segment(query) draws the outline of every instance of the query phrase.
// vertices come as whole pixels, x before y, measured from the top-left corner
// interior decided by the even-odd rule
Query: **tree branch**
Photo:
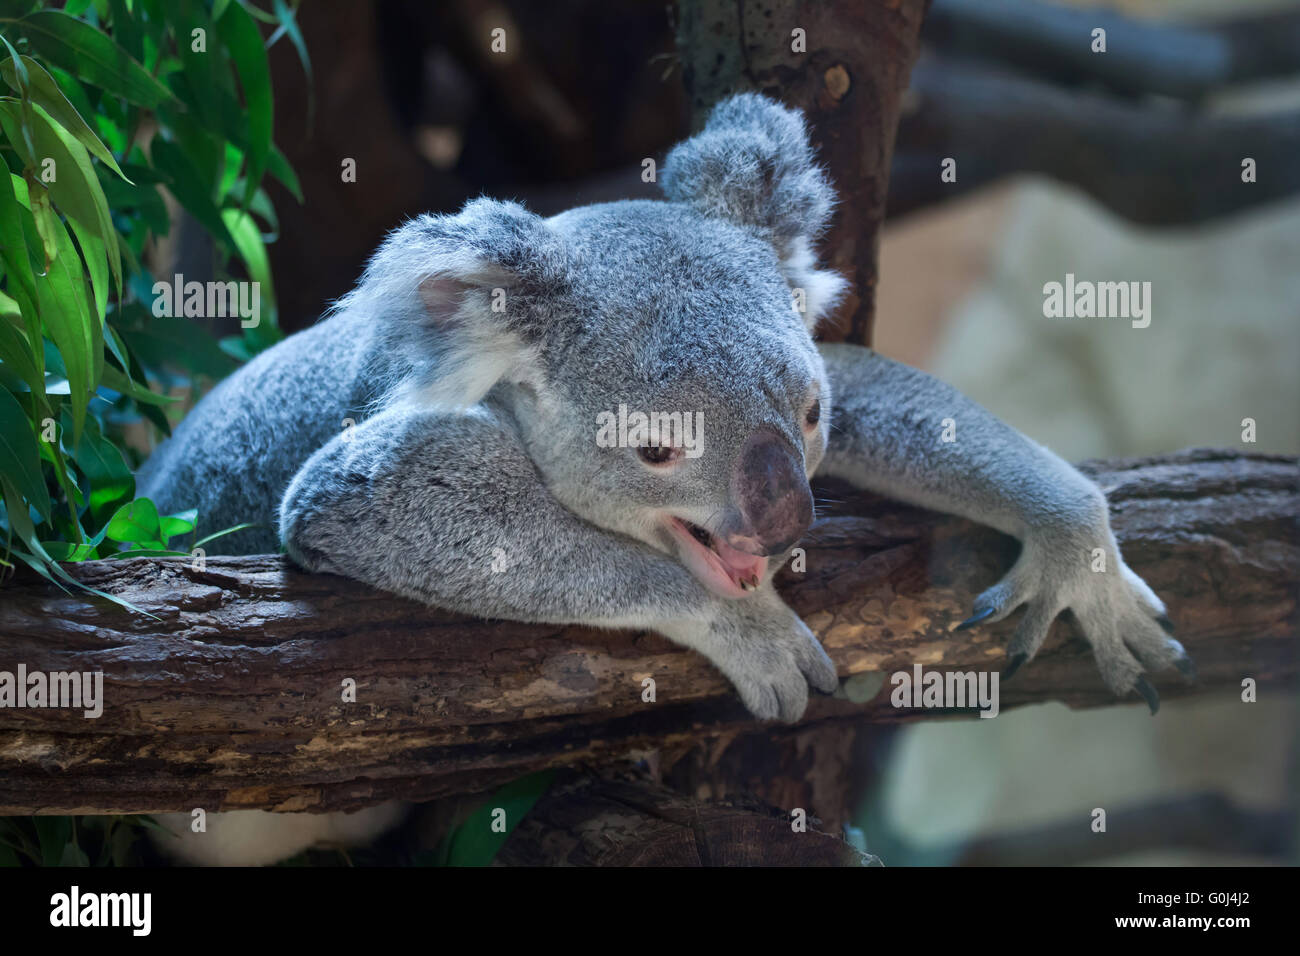
[[[966,193],[1009,175],[1035,172],[1075,186],[1131,222],[1154,226],[1172,226],[1199,223],[1284,199],[1300,191],[1300,172],[1293,158],[1300,147],[1300,110],[1253,115],[1223,116],[1128,101],[1045,83],[988,66],[939,57],[922,57],[912,74],[912,107],[900,121],[889,196],[889,214],[894,217]],[[945,157],[956,159],[956,182],[943,182],[939,174]],[[1248,157],[1256,162],[1258,181],[1242,182],[1242,160]]]
[[[151,617],[23,576],[7,584],[0,612],[0,671],[103,671],[103,714],[96,720],[69,709],[0,708],[0,813],[252,809],[347,810],[391,798],[421,799],[485,789],[534,769],[602,760],[754,726],[724,679],[701,657],[654,635],[481,621],[432,610],[342,578],[299,572],[278,556],[209,558],[203,571],[180,559],[109,560],[66,566],[80,581],[134,603]],[[1296,679],[1299,492],[1295,458],[1196,450],[1159,458],[1086,465],[1107,492],[1125,557],[1163,598],[1201,672],[1199,689],[1237,688],[1246,676],[1265,686]],[[954,634],[974,595],[1006,573],[1017,544],[985,528],[830,485],[819,492],[842,498],[807,536],[807,572],[784,571],[777,583],[825,644],[843,676],[887,674],[919,662],[930,668],[997,670],[1014,621]],[[1038,658],[1001,689],[1001,708],[1054,699],[1079,707],[1111,704],[1084,645],[1064,619]],[[816,698],[803,722],[896,721],[925,715],[891,707],[887,687],[868,703]],[[1191,692],[1173,675],[1156,675],[1166,697]],[[642,679],[655,678],[657,703],[642,702]],[[342,702],[342,681],[357,682],[356,703]]]
[[[987,60],[1063,85],[1099,84],[1117,94],[1135,97],[1156,94],[1198,102],[1229,85],[1294,74],[1300,70],[1300,11],[1282,10],[1193,25],[1142,20],[1104,9],[1084,9],[1038,0],[934,0],[921,38],[947,56]],[[1104,54],[1093,52],[1092,31],[1104,28],[1108,45]]]

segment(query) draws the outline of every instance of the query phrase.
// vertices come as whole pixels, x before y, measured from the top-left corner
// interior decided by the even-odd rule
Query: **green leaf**
[[[59,418],[57,435],[59,440],[51,442],[42,442],[40,447],[42,460],[49,464],[62,491],[70,505],[70,511],[83,507],[86,503],[86,498],[78,482],[78,478],[69,460],[65,454],[65,445],[61,439],[71,431],[71,413],[66,407],[61,407],[58,414]],[[84,541],[85,535],[80,523],[80,519],[70,515],[70,520],[65,522],[67,537],[78,543]],[[55,519],[63,523],[64,518],[56,510]],[[96,422],[92,415],[90,422]]]
[[[272,203],[264,188],[259,188],[255,192],[251,201],[247,204],[246,208],[264,220],[264,224],[270,233],[268,237],[264,232],[264,243],[273,242],[279,231],[279,222]],[[224,208],[232,208],[240,204],[232,196],[228,196]],[[244,195],[243,180],[237,180],[233,191],[237,191],[240,195]]]
[[[254,18],[263,23],[270,25],[278,25],[280,20],[273,14],[262,10],[249,0],[239,0],[245,5],[247,10]]]
[[[0,0],[0,19],[17,19],[27,14],[41,3],[41,0]]]
[[[169,15],[174,24],[176,46],[186,81],[183,94],[173,80],[173,91],[192,107],[196,119],[203,125],[210,128],[218,123],[217,102],[214,92],[218,85],[227,82],[223,72],[219,73],[220,55],[215,45],[217,37],[207,9],[197,0],[169,0]],[[204,38],[204,50],[194,50],[194,30],[202,30]]]
[[[48,149],[47,155],[54,155],[60,171],[58,179],[51,191],[53,200],[80,225],[87,235],[87,242],[81,243],[83,253],[87,252],[87,244],[91,238],[97,239],[95,254],[106,260],[120,294],[122,283],[120,259],[115,239],[116,231],[109,213],[107,202],[86,150],[75,137],[52,119],[42,108],[36,107],[35,112],[37,119],[35,131],[38,148]],[[57,158],[58,146],[64,147],[66,157],[71,157],[78,175],[73,177],[76,187],[68,191],[68,177],[64,175],[63,162]],[[83,215],[78,215],[68,207],[63,197],[75,194],[79,205],[89,204],[91,208],[82,210]],[[104,263],[92,264],[88,263],[92,277],[102,270]],[[101,277],[101,289],[106,300],[107,290],[106,278]],[[46,143],[45,130],[55,135]],[[102,304],[97,312],[102,320],[103,310]],[[94,216],[93,220],[87,221],[86,216]]]
[[[34,507],[44,520],[48,520],[52,512],[52,505],[41,469],[38,439],[26,412],[14,397],[6,389],[0,389],[0,450],[3,454],[5,477],[13,484],[25,503]]]
[[[131,183],[106,174],[100,174],[100,184],[111,211],[135,210],[151,232],[158,237],[166,236],[170,230],[170,220],[164,200],[156,185],[151,182],[141,182]],[[127,169],[134,168],[128,165]]]
[[[68,219],[90,276],[94,307],[93,319],[102,326],[106,315],[109,277],[105,246],[103,240],[88,231],[74,219]]]
[[[282,0],[273,0],[273,8],[280,24],[280,28],[288,35],[299,56],[300,62],[309,81],[307,85],[309,90],[313,87],[310,82],[312,75],[311,66],[305,43],[296,21],[296,10],[291,8]],[[274,35],[270,42],[274,42]]]
[[[166,182],[166,177],[147,165],[129,162],[124,162],[123,167],[124,172],[128,174],[132,183],[139,184],[154,184]]]
[[[143,37],[139,25],[126,7],[125,0],[110,0],[112,36],[129,55],[138,60],[143,56]]]
[[[182,512],[161,518],[162,541],[169,543],[172,537],[193,532],[197,522],[197,509],[192,508]]]
[[[168,131],[167,141],[179,147],[188,162],[198,174],[206,192],[215,199],[220,196],[219,191],[225,159],[225,150],[221,141],[226,120],[210,125],[199,121],[193,109],[164,109],[159,110],[159,115]],[[212,92],[219,101],[235,100],[234,87],[233,83],[218,88]],[[179,93],[188,97],[188,78],[183,74],[178,74],[170,81]],[[246,141],[246,121],[241,113],[238,122],[242,130],[240,136]]]
[[[155,316],[136,302],[123,310],[120,322],[114,324],[131,349],[146,366],[156,369],[178,365],[197,375],[203,375],[219,381],[237,368],[237,364],[219,348],[213,336],[197,323],[178,318]]]
[[[23,228],[23,217],[30,217],[30,213],[19,200],[15,192],[14,177],[6,174],[7,170],[0,169],[0,257],[3,261],[7,275],[18,285],[27,301],[34,302],[36,298],[35,276],[32,270]],[[11,293],[16,295],[11,285]]]
[[[239,77],[246,108],[250,138],[246,151],[244,207],[250,202],[265,170],[272,144],[273,126],[273,104],[270,71],[266,52],[259,29],[253,19],[240,4],[231,4],[218,23],[218,30],[234,61]]]
[[[42,546],[53,560],[60,562],[69,562],[74,563],[94,559],[96,555],[96,547],[89,543],[76,544],[60,541],[42,542]]]
[[[46,333],[57,348],[67,373],[75,443],[80,435],[89,398],[96,388],[103,361],[102,325],[91,317],[81,262],[62,223],[55,219],[58,256],[50,265],[43,281],[38,284],[38,305]]]
[[[251,215],[238,209],[227,209],[221,211],[221,217],[234,241],[234,245],[245,265],[251,279],[260,284],[260,300],[263,311],[274,308],[274,291],[268,255],[261,238],[260,230]]]
[[[123,867],[135,864],[138,832],[138,828],[123,824],[114,829],[107,847],[113,866]]]
[[[32,109],[33,129],[36,153],[31,155],[25,147],[18,147],[30,169],[41,171],[41,181],[58,207],[90,233],[101,240],[100,254],[108,253],[108,263],[120,287],[120,260],[113,236],[115,231],[108,209],[108,205],[85,148],[38,105]],[[22,120],[18,104],[9,97],[0,98],[0,122],[9,136]],[[46,162],[53,160],[53,180],[46,182],[44,178]],[[110,252],[105,243],[113,242]]]
[[[48,866],[57,866],[61,865],[65,848],[72,839],[72,822],[70,817],[35,816],[34,823],[39,841],[43,865]]]
[[[155,504],[149,498],[137,498],[121,507],[108,522],[106,535],[109,539],[122,543],[134,543],[151,544],[159,541],[161,534],[160,520]]]
[[[44,271],[48,272],[50,265],[57,257],[59,248],[58,235],[62,228],[61,221],[54,210],[48,189],[42,184],[28,177],[33,175],[30,169],[23,179],[23,195],[26,197],[40,243],[44,259]],[[15,183],[15,194],[19,191]],[[0,110],[0,118],[4,115]]]
[[[51,62],[110,94],[151,110],[173,99],[172,94],[120,46],[97,28],[59,11],[41,10],[23,19],[17,25],[27,36],[33,47]]]
[[[141,614],[156,621],[160,620],[157,615],[142,609],[121,598],[75,580],[54,561],[43,548],[27,513],[21,506],[19,495],[4,473],[0,470],[0,491],[2,491],[11,528],[18,540],[26,546],[27,552],[12,547],[10,553],[46,580],[66,591],[72,588],[78,588],[133,612]]]
[[[140,384],[112,365],[105,365],[102,370],[101,377],[101,382],[104,386],[144,404],[162,406],[175,403],[178,399],[169,396],[161,395]]]
[[[554,775],[554,770],[546,770],[511,782],[498,790],[447,836],[444,851],[446,866],[488,866],[519,823],[549,787]],[[493,825],[497,808],[505,811],[505,832],[494,832]]]
[[[13,77],[11,80],[7,75],[6,80],[23,98],[29,95],[30,75],[24,61],[27,57],[21,57],[6,38],[0,35],[0,40],[8,51],[10,55],[10,61],[2,66],[8,68]]]
[[[304,198],[298,178],[287,159],[278,147],[273,146],[271,152],[268,165],[268,171],[287,188],[300,204],[304,202]]]
[[[252,528],[263,527],[260,523],[246,522],[210,534],[196,541],[192,547],[197,548],[202,547],[212,541],[228,535]]]
[[[92,417],[71,454],[77,467],[88,480],[91,488],[89,504],[92,516],[97,522],[102,520],[109,507],[124,499],[130,500],[134,494],[135,486],[134,477],[119,448],[102,436],[97,423]]]
[[[0,35],[0,41],[4,44],[10,55],[10,64],[14,71],[15,79],[21,99],[21,115],[20,132],[22,143],[26,146],[29,153],[34,152],[34,145],[31,133],[31,100],[29,91],[30,75],[20,56],[8,40]]]
[[[105,324],[105,343],[121,369],[129,371],[131,367],[130,360],[127,353],[125,344],[111,327]]]
[[[248,139],[246,125],[243,121],[242,108],[232,95],[223,92],[220,99],[222,121],[220,131],[227,141],[242,151],[248,151]],[[268,158],[267,171],[290,191],[300,203],[304,202],[301,187],[297,177],[283,153],[272,144]]]
[[[31,390],[34,395],[40,395],[44,389],[44,377],[41,369],[27,339],[20,329],[6,316],[0,314],[0,362],[14,371]]]
[[[52,76],[36,60],[22,55],[21,62],[28,70],[28,85],[31,98],[93,154],[122,178],[126,178],[112,155],[65,96]],[[13,89],[20,90],[18,79],[15,75],[15,65],[11,60],[0,64],[0,74]]]
[[[59,865],[66,867],[89,867],[90,863],[88,856],[83,849],[74,842],[69,842],[65,846]]]
[[[220,211],[211,196],[211,184],[207,184],[199,172],[180,148],[176,144],[156,139],[150,148],[155,167],[170,178],[169,188],[178,201],[220,242],[232,249],[236,248],[236,244],[221,216]]]

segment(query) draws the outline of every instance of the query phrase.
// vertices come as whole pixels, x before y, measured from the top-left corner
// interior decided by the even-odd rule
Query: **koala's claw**
[[[759,720],[779,720],[789,723],[796,721],[802,716],[807,704],[807,684],[802,675],[796,672],[797,680],[788,673],[773,675],[769,681],[733,681],[747,709]]]
[[[1194,679],[1196,665],[1173,635],[1174,627],[1163,604],[1147,584],[1112,552],[1111,572],[1097,571],[1079,561],[1078,539],[1032,538],[1026,542],[1020,558],[1004,578],[975,598],[973,615],[953,630],[964,630],[981,622],[996,623],[1023,606],[1023,616],[1006,648],[1007,659],[1000,679],[1008,680],[1033,659],[1047,637],[1053,621],[1066,609],[1071,610],[1090,646],[1104,682],[1120,698],[1136,691],[1155,715],[1159,708],[1159,695],[1146,675],[1174,667],[1188,680]]]
[[[1001,673],[1000,679],[1003,683],[1014,676],[1021,666],[1028,658],[1027,654],[1021,653],[1008,654],[1008,663]]]
[[[1150,709],[1152,717],[1158,712],[1160,704],[1160,699],[1158,693],[1154,687],[1148,682],[1144,676],[1139,676],[1136,680],[1134,686],[1137,691],[1144,697]]]
[[[977,611],[970,617],[956,626],[953,630],[960,631],[970,629],[993,614],[996,608],[988,607]]]
[[[838,678],[828,657],[824,662],[815,661],[796,652],[795,660],[773,661],[765,662],[762,676],[749,675],[734,677],[733,681],[745,705],[755,717],[761,720],[780,720],[787,723],[794,723],[802,717],[807,707],[809,686],[823,694],[833,693],[839,686]]]
[[[728,605],[728,615],[714,625],[714,634],[717,639],[711,658],[734,685],[746,707],[757,719],[796,722],[803,714],[808,703],[809,687],[824,694],[833,694],[840,685],[835,666],[814,634],[768,587],[768,591]]]

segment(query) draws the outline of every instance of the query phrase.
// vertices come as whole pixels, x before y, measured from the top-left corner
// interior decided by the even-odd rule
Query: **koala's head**
[[[814,159],[801,116],[757,95],[741,95],[718,105],[703,132],[672,150],[660,174],[667,200],[626,201],[578,208],[544,221],[514,203],[476,200],[455,216],[421,218],[400,229],[378,254],[362,286],[384,295],[384,327],[411,365],[406,378],[416,400],[460,409],[486,400],[511,414],[548,488],[565,506],[595,525],[625,534],[678,557],[711,591],[740,598],[773,572],[814,518],[808,480],[825,451],[831,398],[827,376],[810,332],[847,288],[841,276],[815,268],[811,244],[829,219],[834,194]]]

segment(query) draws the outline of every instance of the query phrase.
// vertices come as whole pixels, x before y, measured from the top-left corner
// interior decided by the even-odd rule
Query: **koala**
[[[1021,554],[1006,576],[978,597],[968,627],[1026,609],[1007,651],[1009,672],[1033,658],[1062,610],[1074,612],[1107,685],[1118,695],[1140,693],[1154,712],[1159,700],[1145,673],[1192,666],[1156,594],[1121,560],[1102,491],[1073,467],[934,378],[855,345],[814,343],[814,327],[848,291],[844,278],[818,266],[813,249],[836,201],[798,113],[757,95],[743,93],[717,105],[702,132],[673,148],[661,170],[664,198],[583,206],[544,220],[514,202],[477,198],[455,215],[422,215],[395,230],[375,253],[357,286],[320,322],[260,355],[208,394],[142,467],[138,490],[166,510],[197,506],[206,531],[253,520],[262,526],[219,540],[229,554],[285,550],[295,563],[457,612],[519,621],[652,630],[707,657],[727,678],[756,719],[797,721],[810,691],[834,692],[838,673],[818,640],[775,592],[771,581],[815,516],[809,481],[816,473],[991,526],[1021,541]],[[598,442],[600,416],[622,409],[680,413],[701,425],[692,450],[681,439]],[[945,418],[957,422],[957,442],[941,442]],[[1096,548],[1105,552],[1107,573],[1091,571]]]

